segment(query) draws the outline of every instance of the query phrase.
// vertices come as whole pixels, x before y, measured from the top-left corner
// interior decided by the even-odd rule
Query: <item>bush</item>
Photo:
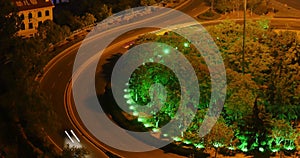
[[[209,10],[208,11],[204,13],[199,15],[200,16],[197,16],[198,19],[203,20],[211,20],[218,19],[220,16],[221,15],[213,11]]]

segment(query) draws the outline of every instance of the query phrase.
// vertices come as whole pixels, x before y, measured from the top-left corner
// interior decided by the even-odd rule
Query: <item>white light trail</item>
[[[66,134],[71,141],[73,144],[74,142],[72,138],[71,138],[67,131],[65,131]]]
[[[80,142],[80,140],[79,139],[73,131],[72,129],[71,132],[77,141]]]

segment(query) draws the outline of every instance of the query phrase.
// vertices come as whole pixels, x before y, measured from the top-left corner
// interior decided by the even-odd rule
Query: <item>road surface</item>
[[[91,152],[90,157],[107,157],[106,151],[110,150],[109,151],[117,155],[124,157],[153,157],[154,155],[159,157],[163,155],[165,157],[181,157],[174,154],[166,154],[161,150],[155,150],[150,152],[138,153],[133,153],[116,150],[108,147],[100,142],[98,142],[84,130],[79,129],[85,127],[78,127],[77,123],[70,121],[70,112],[69,114],[70,107],[66,107],[65,101],[67,101],[65,97],[66,86],[69,85],[72,73],[73,63],[78,49],[81,43],[74,45],[63,52],[62,52],[60,56],[54,60],[48,68],[41,81],[41,88],[43,89],[53,102],[53,106],[54,105],[63,126],[63,129],[61,129],[60,133],[51,136],[56,143],[62,148],[64,142],[60,142],[61,138],[67,136],[63,135],[65,130],[73,129],[78,136],[81,141],[82,146],[86,147]],[[125,43],[136,37],[136,36],[154,30],[149,28],[150,29],[142,29],[128,32],[119,38],[118,40],[114,41],[114,46],[109,48],[108,52],[116,52],[125,51],[122,47]],[[202,4],[198,0],[193,0],[188,2],[183,6],[178,10],[180,10],[192,16],[196,16],[204,10],[199,10],[197,6]],[[292,19],[272,19],[272,21],[287,21],[298,22],[298,20]],[[205,25],[210,25],[219,23],[222,21],[217,20],[209,22],[202,23]],[[159,22],[163,22],[168,23],[169,18],[161,18],[160,16]],[[154,18],[147,21],[144,23],[150,23],[157,22],[157,19]],[[241,21],[241,19],[234,19],[237,21]],[[66,109],[68,110],[66,113]]]
[[[80,131],[74,129],[74,125],[70,120],[65,108],[64,96],[66,87],[71,79],[72,73],[73,63],[78,49],[80,45],[80,43],[70,47],[63,52],[51,62],[48,66],[46,71],[41,80],[41,87],[52,101],[53,107],[54,105],[60,121],[63,127],[57,134],[49,134],[50,136],[56,143],[62,149],[65,142],[61,141],[64,137],[67,141],[66,135],[64,135],[64,130],[68,130],[72,129],[77,135],[81,141],[81,145],[87,148],[90,152],[90,157],[108,157],[105,149],[104,151],[101,146],[95,146],[95,144],[86,139],[86,137],[82,136]],[[145,32],[153,31],[153,29],[142,29],[144,30],[132,31],[125,34],[116,41],[113,42],[118,44],[113,48],[109,52],[116,52],[120,51],[120,47],[130,40],[127,40],[131,38],[135,37],[140,34],[147,33]],[[114,150],[115,152],[123,157],[152,157],[155,155],[164,155],[164,157],[180,157],[173,154],[166,154],[161,150],[157,150],[149,152],[141,153],[133,153],[125,152]],[[178,9],[184,11],[184,12],[193,16],[198,14],[200,10],[196,9],[201,3],[196,0],[190,0]],[[171,19],[161,18],[160,22],[166,22]],[[152,23],[157,19],[151,19],[147,22]]]

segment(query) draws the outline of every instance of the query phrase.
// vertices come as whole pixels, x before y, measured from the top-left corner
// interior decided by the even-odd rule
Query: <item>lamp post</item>
[[[247,0],[244,0],[244,18],[243,33],[243,37],[242,52],[242,72],[244,75],[245,67],[244,69],[245,65],[245,45],[246,31],[246,12],[247,4]]]

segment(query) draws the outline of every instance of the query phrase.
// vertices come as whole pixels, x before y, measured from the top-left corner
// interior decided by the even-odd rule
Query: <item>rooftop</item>
[[[51,1],[52,0],[12,0],[13,3],[18,7],[19,11],[28,10],[34,9],[36,8],[40,8],[54,6]]]

